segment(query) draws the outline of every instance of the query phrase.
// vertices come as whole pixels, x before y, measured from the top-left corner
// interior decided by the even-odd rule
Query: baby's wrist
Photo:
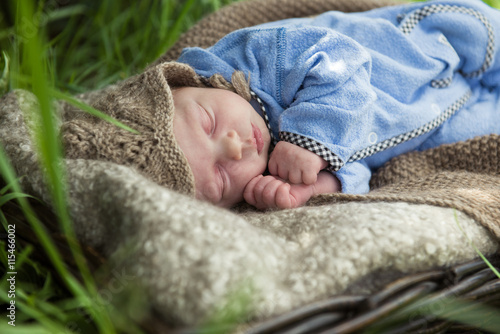
[[[321,171],[318,175],[317,181],[314,185],[314,195],[325,194],[332,193],[341,192],[341,186],[340,182],[337,177],[330,172],[326,171]]]

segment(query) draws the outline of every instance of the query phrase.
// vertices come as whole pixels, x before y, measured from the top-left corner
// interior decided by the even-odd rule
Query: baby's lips
[[[262,135],[262,134],[259,128],[253,124],[252,123],[253,134],[258,154],[260,154],[262,150],[264,145],[264,141]]]

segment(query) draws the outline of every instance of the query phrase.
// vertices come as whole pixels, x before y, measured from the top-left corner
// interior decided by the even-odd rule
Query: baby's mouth
[[[263,148],[264,144],[263,137],[262,139],[262,134],[259,128],[253,124],[252,123],[253,134],[258,154],[260,154]]]

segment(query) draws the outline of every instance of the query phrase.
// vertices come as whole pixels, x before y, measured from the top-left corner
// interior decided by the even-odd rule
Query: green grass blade
[[[488,266],[495,274],[496,276],[500,278],[500,274],[496,268],[490,263],[482,253],[476,246],[470,238],[465,232],[461,226],[458,217],[456,210],[454,212],[455,221],[458,227],[464,236],[465,236],[469,243],[480,257]]]
[[[4,50],[2,53],[4,61],[4,68],[2,72],[2,76],[0,78],[0,96],[4,94],[8,91],[9,83],[9,69],[10,71],[9,62],[9,58],[6,52]]]
[[[181,12],[178,16],[176,20],[170,30],[169,38],[167,38],[164,45],[164,49],[165,49],[174,43],[174,42],[180,35],[182,31],[183,25],[188,14],[195,2],[195,0],[187,0],[184,4]]]
[[[52,88],[51,93],[54,98],[64,100],[73,105],[81,109],[114,125],[127,131],[131,132],[135,134],[139,134],[139,132],[131,128],[108,115],[80,101],[68,94],[63,93]]]
[[[55,267],[57,271],[65,281],[69,289],[74,292],[74,294],[80,297],[84,297],[84,305],[88,307],[91,305],[89,297],[85,298],[87,295],[78,282],[67,270],[66,266],[57,250],[53,241],[49,236],[42,224],[37,218],[31,207],[25,197],[18,197],[17,200],[28,222],[36,234],[45,251]],[[21,193],[22,191],[12,167],[9,163],[2,146],[0,144],[0,173],[5,180],[12,185],[14,192]]]
[[[52,331],[52,333],[64,333],[64,327],[57,322],[52,320],[45,314],[36,308],[37,307],[32,306],[25,302],[26,297],[20,289],[16,289],[16,293],[15,306],[18,311],[30,316],[36,319],[48,329]],[[7,303],[9,303],[11,299],[8,296],[8,295],[3,288],[0,292],[0,299]]]
[[[8,224],[9,224],[7,219],[2,211],[0,209],[0,222],[6,232],[8,229]]]
[[[31,75],[32,90],[38,100],[40,108],[39,126],[34,129],[35,136],[39,149],[40,160],[45,169],[55,211],[59,219],[63,231],[69,240],[76,240],[66,202],[65,172],[63,168],[61,156],[62,149],[57,133],[52,107],[52,99],[50,93],[50,84],[47,73],[44,55],[46,51],[43,47],[36,26],[32,37],[25,40],[21,59],[28,60],[23,65],[22,70]],[[38,237],[44,239],[42,243],[55,267],[71,291],[80,299],[93,315],[102,331],[109,333],[115,333],[114,328],[106,312],[97,312],[92,307],[92,302],[87,293],[67,270],[56,249],[51,245],[49,240],[33,213],[23,200],[25,198],[17,198],[28,219],[36,230]],[[77,243],[70,243],[70,249],[89,293],[97,296],[95,284],[87,266],[84,261],[81,250]],[[18,13],[16,20],[16,26],[21,30],[21,23],[27,21],[34,16],[33,1],[23,1],[17,3]],[[37,112],[32,110],[24,112]],[[34,317],[39,313],[33,313]]]
[[[500,0],[482,0],[486,3],[492,7],[499,9],[500,9]]]
[[[8,184],[1,189],[0,190],[0,196],[5,194],[12,189],[13,185],[12,184]],[[19,182],[21,178],[18,178],[17,181]]]
[[[47,15],[47,22],[56,21],[65,18],[85,14],[85,6],[80,4],[76,4],[78,5],[73,5],[59,8],[55,11],[50,11]]]
[[[24,193],[17,193],[13,192],[15,193],[11,193],[0,196],[0,207],[1,207],[6,203],[14,199],[22,197],[27,198],[31,198],[35,199],[35,197],[29,195]]]

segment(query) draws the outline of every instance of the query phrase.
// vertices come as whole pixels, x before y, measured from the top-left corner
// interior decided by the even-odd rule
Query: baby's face
[[[265,123],[262,118],[245,99],[234,93],[220,89],[184,87],[173,91],[175,108],[174,125],[174,134],[179,145],[186,157],[194,174],[196,191],[196,197],[222,207],[228,208],[243,200],[243,192],[246,185],[252,178],[264,172],[267,166],[270,137]]]

